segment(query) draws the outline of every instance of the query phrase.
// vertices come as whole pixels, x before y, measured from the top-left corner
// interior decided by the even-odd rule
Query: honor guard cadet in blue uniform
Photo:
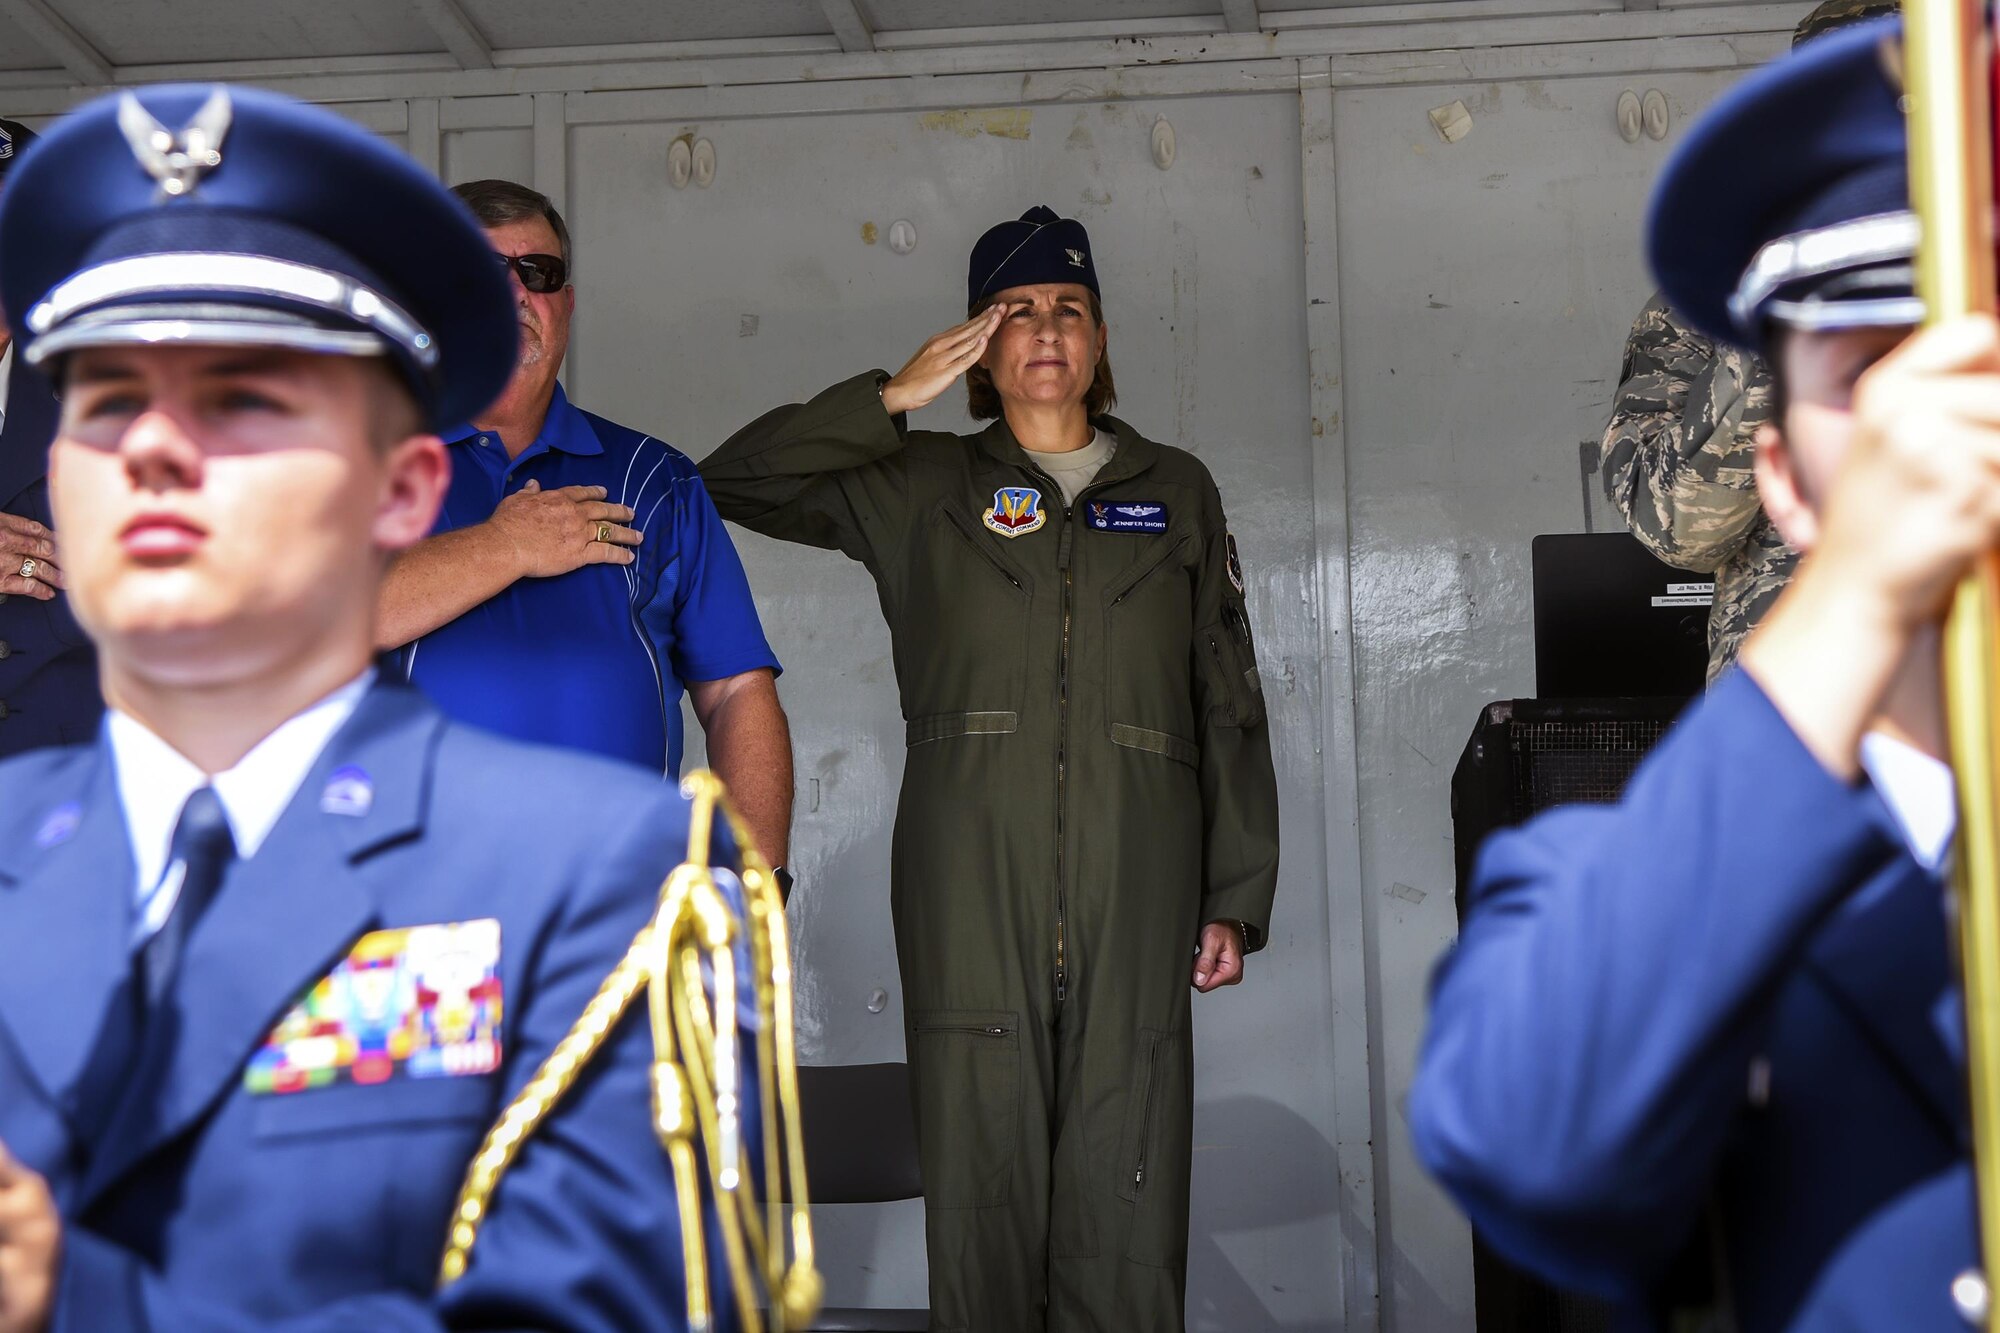
[[[62,587],[62,565],[51,530],[46,479],[48,448],[56,423],[57,405],[45,380],[19,354],[0,319],[0,757],[39,747],[84,741],[93,735],[103,710],[92,645],[76,621]],[[37,137],[16,122],[0,119],[0,192]]]
[[[677,1198],[649,1121],[649,1033],[628,1020],[502,1180],[465,1275],[440,1294],[437,1277],[456,1195],[485,1130],[563,1036],[651,913],[658,883],[683,856],[688,803],[629,766],[494,738],[450,723],[417,693],[375,675],[371,625],[386,560],[430,531],[448,475],[438,426],[475,414],[508,378],[516,335],[503,275],[472,218],[413,162],[333,114],[245,88],[164,86],[87,105],[47,134],[0,198],[0,290],[20,355],[64,388],[49,485],[70,597],[98,648],[110,712],[96,744],[17,757],[0,767],[0,1321],[6,1330],[651,1329],[683,1325]],[[521,773],[536,774],[536,818],[511,818]]]
[[[1980,1298],[1965,1161],[1967,1125],[1941,873],[1956,818],[1941,717],[1938,618],[1976,554],[2000,545],[2000,326],[1982,317],[1911,334],[1917,322],[1896,22],[1826,36],[1742,83],[1694,126],[1660,181],[1646,229],[1650,258],[1667,300],[1704,333],[1766,358],[1775,369],[1779,411],[1761,439],[1757,474],[1766,511],[1804,558],[1795,581],[1728,673],[1643,765],[1620,805],[1557,810],[1486,845],[1458,947],[1441,965],[1409,1111],[1417,1152],[1500,1252],[1556,1282],[1657,1310],[1667,1275],[1707,1221],[1702,1254],[1739,1329],[1960,1329]]]

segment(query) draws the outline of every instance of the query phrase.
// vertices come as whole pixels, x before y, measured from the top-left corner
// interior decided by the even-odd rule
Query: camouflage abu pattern
[[[1602,468],[1607,493],[1642,543],[1672,565],[1715,574],[1716,592],[1709,624],[1710,682],[1735,658],[1744,638],[1763,617],[1789,579],[1797,559],[1762,511],[1754,482],[1754,442],[1757,428],[1771,417],[1771,384],[1768,370],[1755,358],[1713,342],[1682,324],[1656,295],[1637,319],[1627,341],[1616,400],[1602,444]]]
[[[1823,34],[1864,20],[1900,12],[1899,0],[1825,0],[1795,26],[1792,43],[1794,47]]]

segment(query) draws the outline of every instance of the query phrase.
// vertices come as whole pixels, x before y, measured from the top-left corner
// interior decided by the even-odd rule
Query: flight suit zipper
[[[974,552],[1018,591],[1025,591],[1022,581],[1013,573],[989,550],[986,544],[978,539],[968,524],[954,511],[948,508],[943,511],[947,524],[962,537]]]
[[[1056,955],[1054,974],[1054,998],[1059,1005],[1066,1001],[1069,976],[1066,931],[1067,848],[1067,745],[1069,714],[1069,675],[1073,614],[1072,536],[1074,529],[1074,503],[1066,503],[1062,511],[1062,529],[1059,537],[1058,558],[1061,581],[1061,631],[1058,668],[1058,743],[1056,761],[1056,887],[1055,891]],[[1054,494],[1061,495],[1061,489],[1046,472],[1030,467],[1031,476],[1048,485]],[[1107,483],[1095,481],[1078,492],[1078,501],[1092,489]]]
[[[1145,1076],[1140,1083],[1144,1098],[1140,1121],[1138,1142],[1132,1182],[1133,1198],[1137,1198],[1144,1188],[1155,1109],[1160,1097],[1159,1089],[1162,1055],[1159,1038],[1148,1045]]]
[[[1156,1083],[1157,1068],[1149,1073],[1146,1086],[1147,1102],[1142,1120],[1139,1151],[1134,1174],[1134,1194],[1143,1190],[1145,1180],[1155,1104],[1157,1100]],[[1157,1067],[1157,1054],[1154,1062]]]
[[[1150,1095],[1142,1126],[1140,1148],[1134,1174],[1133,1186],[1135,1194],[1143,1190],[1145,1177],[1148,1146],[1152,1116]]]
[[[1055,961],[1053,973],[1054,999],[1059,1006],[1066,1001],[1069,980],[1066,931],[1066,880],[1068,685],[1072,622],[1073,581],[1071,563],[1072,506],[1066,504],[1062,510],[1062,526],[1058,541],[1058,563],[1062,581],[1061,602],[1061,626],[1058,663],[1058,723],[1056,765],[1055,820],[1056,846],[1055,869]],[[1061,487],[1047,474],[1031,465],[1026,469],[1032,479],[1048,488],[1045,494],[1062,495]]]
[[[1067,999],[1066,917],[1066,770],[1069,711],[1068,690],[1071,639],[1073,582],[1071,564],[1072,509],[1067,504],[1063,511],[1063,527],[1059,540],[1059,565],[1062,578],[1061,633],[1059,659],[1058,747],[1057,754],[1056,959],[1054,981],[1055,999],[1059,1005]]]
[[[1073,611],[1072,535],[1074,531],[1074,503],[1069,503],[1062,510],[1063,525],[1058,548],[1059,567],[1062,580],[1059,673],[1057,776],[1056,936],[1055,999],[1059,1005],[1066,1000],[1068,976],[1066,929],[1066,819],[1067,807],[1066,780],[1069,703],[1068,691]],[[1078,493],[1078,499],[1095,486],[1095,482]]]
[[[1014,1029],[1002,1025],[992,1024],[936,1024],[918,1023],[917,1028],[918,1032],[963,1034],[996,1038],[1013,1035]]]
[[[1126,582],[1112,598],[1110,604],[1114,608],[1121,604],[1162,569],[1168,566],[1188,543],[1189,538],[1184,535],[1164,550],[1135,577]]]

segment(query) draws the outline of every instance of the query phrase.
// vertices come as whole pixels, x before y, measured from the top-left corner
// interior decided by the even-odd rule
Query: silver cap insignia
[[[221,147],[232,122],[233,108],[227,91],[218,88],[179,132],[170,131],[147,111],[132,92],[123,93],[118,108],[118,124],[138,163],[157,181],[163,197],[176,198],[191,194],[205,174],[222,163]]]

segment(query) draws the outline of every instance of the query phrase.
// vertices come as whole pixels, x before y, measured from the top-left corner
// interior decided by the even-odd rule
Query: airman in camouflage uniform
[[[1771,379],[1764,363],[1734,349],[1720,348],[1688,327],[1656,296],[1639,316],[1626,343],[1620,386],[1601,450],[1606,492],[1642,543],[1672,565],[1714,574],[1716,586],[1709,627],[1711,681],[1734,659],[1743,640],[1765,614],[1790,577],[1796,560],[1761,508],[1754,480],[1755,435],[1772,411]]]
[[[1789,579],[1797,559],[1762,511],[1754,480],[1755,435],[1773,411],[1769,369],[1751,356],[1715,344],[1686,327],[1657,295],[1639,316],[1627,340],[1617,399],[1602,444],[1602,470],[1608,497],[1623,513],[1633,534],[1664,561],[1682,568],[1714,574],[1716,584],[1709,625],[1711,683],[1734,659],[1743,641],[1770,608]],[[1869,17],[1898,11],[1896,0],[1825,0],[1796,25],[1792,46]]]
[[[1793,47],[1822,34],[1861,20],[1899,12],[1899,0],[1826,0],[1808,14],[1795,28],[1792,43]]]

